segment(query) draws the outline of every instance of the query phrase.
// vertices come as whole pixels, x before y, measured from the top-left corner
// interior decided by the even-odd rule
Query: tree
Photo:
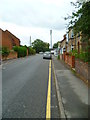
[[[76,12],[72,12],[72,15],[64,18],[66,19],[64,20],[70,19],[68,26],[68,29],[73,28],[74,32],[74,34],[76,34],[80,32],[81,32],[82,36],[82,41],[89,42],[90,44],[90,32],[89,34],[90,28],[90,1],[86,2],[81,2],[81,0],[80,0],[75,3],[71,2],[71,5],[72,3],[75,7],[76,9],[77,7],[77,11]]]
[[[28,47],[29,56],[30,55],[34,55],[36,53],[35,49],[31,48],[33,47]]]
[[[42,40],[38,39],[36,39],[32,44],[34,49],[36,50],[36,53],[48,51],[46,50],[49,50],[49,43],[43,42]]]
[[[58,42],[56,43],[54,43],[53,48],[58,48]]]
[[[65,20],[70,19],[68,26],[68,29],[72,29],[71,28],[74,30],[74,34],[76,35],[80,32],[81,32],[82,38],[81,40],[83,44],[84,42],[84,46],[85,44],[87,45],[83,47],[83,52],[80,54],[81,56],[80,55],[81,59],[83,55],[84,56],[83,59],[85,56],[85,60],[86,58],[89,63],[90,61],[90,1],[86,2],[83,1],[85,0],[81,1],[83,0],[79,0],[75,3],[71,2],[71,4],[73,4],[77,10],[76,12],[72,12],[72,15],[67,17],[66,19],[65,17]]]

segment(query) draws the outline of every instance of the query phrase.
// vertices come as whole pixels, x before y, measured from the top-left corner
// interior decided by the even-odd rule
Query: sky
[[[57,42],[62,40],[63,39],[63,35],[66,34],[66,28],[68,21],[65,21],[64,18],[65,17],[69,14],[70,14],[75,10],[74,6],[71,5],[70,2],[76,2],[76,0],[1,0],[0,3],[0,28],[3,30],[8,30],[12,33],[17,37],[20,39],[22,45],[26,45],[29,46],[30,44],[30,37],[31,35],[31,40],[32,42],[37,39],[40,39],[46,42],[50,43],[50,30],[52,30],[52,44],[53,44]]]

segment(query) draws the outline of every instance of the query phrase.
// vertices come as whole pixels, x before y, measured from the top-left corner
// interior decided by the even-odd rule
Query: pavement
[[[79,119],[84,118],[88,118],[88,105],[89,107],[88,98],[88,93],[89,89],[85,83],[79,78],[68,68],[67,68],[65,64],[59,60],[57,60],[57,57],[53,56],[52,60],[53,66],[54,77],[55,79],[56,89],[58,101],[60,116],[60,118],[66,118],[64,119],[75,118],[81,118]]]

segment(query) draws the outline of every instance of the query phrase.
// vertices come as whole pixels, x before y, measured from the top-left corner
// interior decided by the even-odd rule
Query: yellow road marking
[[[49,68],[49,75],[48,88],[47,99],[46,112],[46,119],[50,118],[49,119],[52,117],[51,116],[51,108],[50,110],[51,102],[51,61],[50,59]]]

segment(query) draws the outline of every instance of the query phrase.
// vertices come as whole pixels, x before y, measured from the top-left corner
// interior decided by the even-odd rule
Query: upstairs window
[[[12,46],[16,46],[15,41],[14,43],[14,39],[12,39]]]
[[[74,33],[72,29],[71,32],[71,38],[74,38]]]

